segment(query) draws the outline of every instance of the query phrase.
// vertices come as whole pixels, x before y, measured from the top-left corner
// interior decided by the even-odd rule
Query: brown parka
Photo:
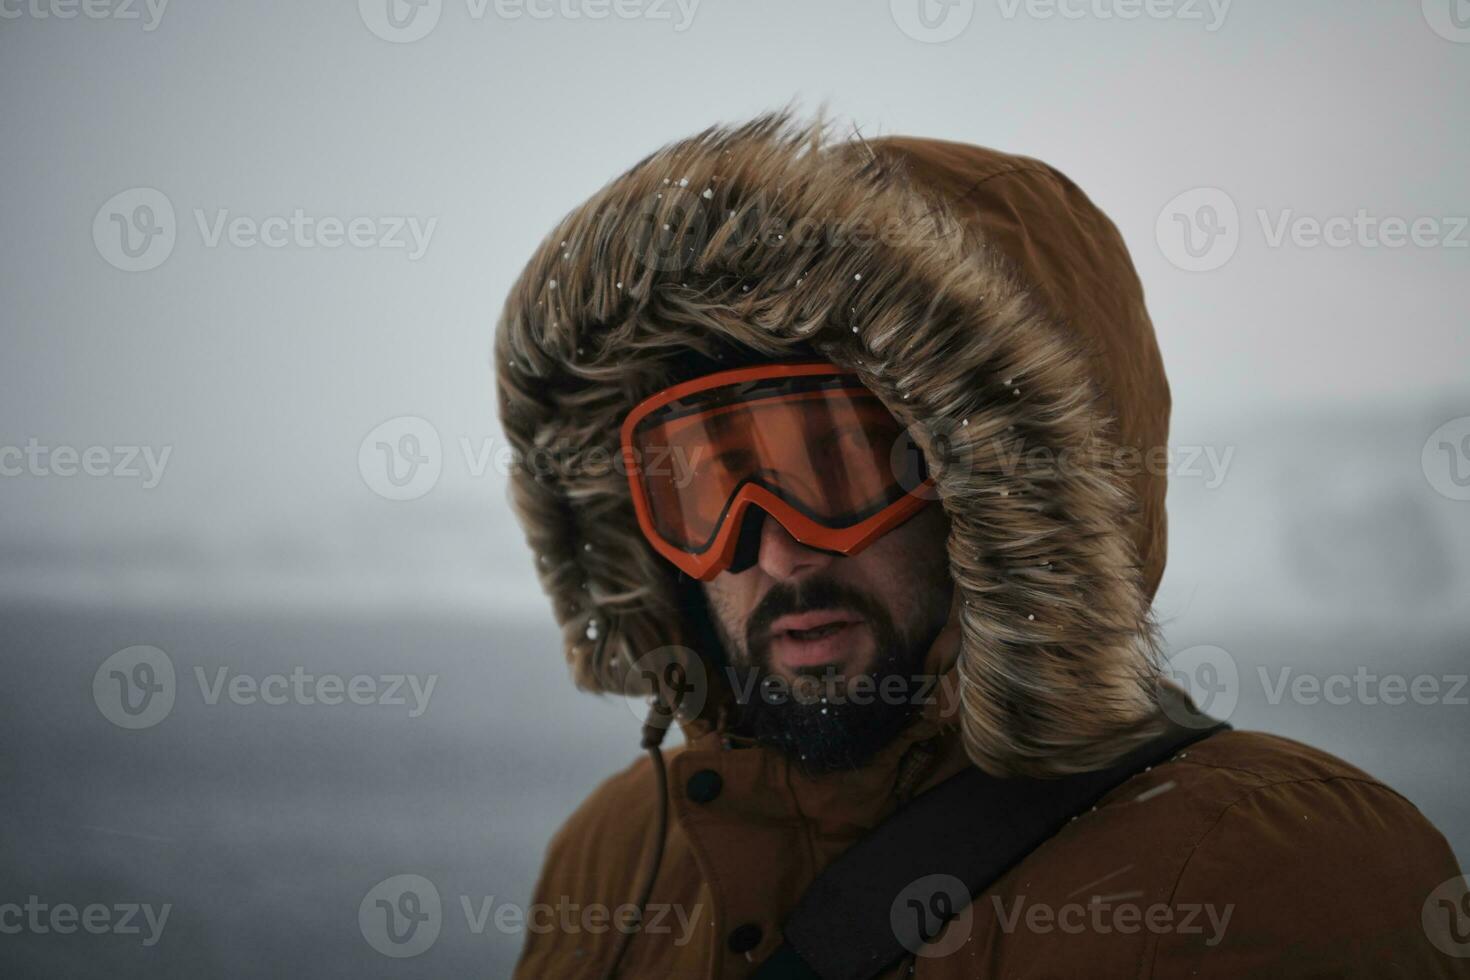
[[[626,977],[746,977],[781,943],[781,924],[818,872],[909,799],[971,765],[999,776],[1052,777],[1104,766],[1158,731],[1161,671],[1149,605],[1165,564],[1164,465],[1170,396],[1139,282],[1117,229],[1068,178],[1043,163],[978,147],[911,138],[835,141],[783,114],[707,131],[648,157],[567,216],[539,248],[510,294],[495,342],[501,420],[518,455],[511,490],[580,687],[619,694],[638,690],[651,658],[681,658],[701,684],[697,709],[682,720],[686,744],[667,753],[668,826],[646,916],[618,966]],[[693,352],[716,364],[735,351],[772,359],[817,354],[856,371],[921,441],[950,523],[949,560],[956,591],[949,623],[928,653],[927,670],[944,679],[916,722],[862,770],[812,778],[729,731],[732,698],[694,586],[656,555],[639,536],[615,439],[623,415],[640,399],[679,379]],[[1450,847],[1407,799],[1337,758],[1287,739],[1234,730],[1210,737],[1125,782],[1014,866],[892,976],[945,977],[1470,976],[1470,900]],[[534,900],[546,927],[529,930],[517,977],[598,977],[607,968],[659,837],[656,768],[645,758],[601,785],[553,838]]]

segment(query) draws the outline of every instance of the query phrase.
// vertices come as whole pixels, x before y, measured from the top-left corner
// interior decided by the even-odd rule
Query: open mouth
[[[773,622],[770,632],[772,653],[776,663],[788,668],[806,667],[834,663],[844,659],[851,650],[855,633],[865,625],[865,621],[855,613],[845,610],[821,610],[779,617]]]
[[[842,622],[834,622],[810,629],[791,629],[786,631],[786,635],[796,640],[812,640],[831,635],[849,624]]]

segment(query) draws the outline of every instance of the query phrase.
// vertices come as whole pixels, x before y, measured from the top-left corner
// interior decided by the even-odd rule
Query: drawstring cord
[[[641,747],[649,752],[654,772],[657,804],[656,837],[649,867],[636,901],[637,925],[640,929],[646,917],[646,910],[662,859],[667,832],[668,812],[667,770],[660,746],[673,717],[673,710],[665,699],[662,687],[655,682],[654,698],[642,729]],[[613,955],[602,975],[603,980],[612,980],[630,944],[634,930],[625,931],[619,930],[619,937]],[[600,663],[602,655],[612,631],[610,623],[598,637],[592,658],[592,663]]]
[[[656,784],[657,813],[655,845],[651,853],[651,860],[636,901],[638,918],[637,925],[641,927],[661,863],[667,834],[668,812],[667,771],[660,747],[672,715],[672,710],[668,706],[659,687],[642,730],[641,747],[650,752]],[[620,935],[614,954],[602,976],[604,980],[612,980],[631,942],[634,930],[620,931]]]

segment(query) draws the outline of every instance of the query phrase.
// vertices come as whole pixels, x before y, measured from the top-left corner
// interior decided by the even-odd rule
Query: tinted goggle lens
[[[680,551],[698,555],[713,546],[742,488],[754,484],[822,528],[851,529],[875,517],[913,492],[925,479],[923,456],[881,401],[852,375],[833,370],[827,373],[751,379],[698,391],[660,405],[639,419],[628,435],[653,534]]]

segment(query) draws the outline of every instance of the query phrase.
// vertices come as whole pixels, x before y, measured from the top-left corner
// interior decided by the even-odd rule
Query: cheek
[[[947,543],[949,526],[947,518],[939,505],[932,505],[904,525],[881,538],[857,557],[864,586],[881,598],[900,624],[932,598],[928,593],[946,590],[949,583]]]
[[[727,636],[737,637],[743,634],[743,626],[753,607],[751,583],[742,580],[750,575],[746,572],[739,575],[724,573],[702,585],[710,611]]]

